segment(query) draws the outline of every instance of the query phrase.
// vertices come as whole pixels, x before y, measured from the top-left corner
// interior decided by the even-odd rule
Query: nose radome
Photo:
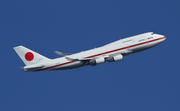
[[[166,36],[164,36],[162,37],[163,41],[166,40]]]

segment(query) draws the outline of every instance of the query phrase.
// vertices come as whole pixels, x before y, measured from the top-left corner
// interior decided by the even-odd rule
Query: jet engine
[[[104,57],[100,57],[100,58],[90,60],[89,63],[93,66],[104,63],[105,62],[105,58]]]
[[[110,57],[106,58],[106,61],[111,62],[115,62],[123,60],[123,56],[120,54]]]

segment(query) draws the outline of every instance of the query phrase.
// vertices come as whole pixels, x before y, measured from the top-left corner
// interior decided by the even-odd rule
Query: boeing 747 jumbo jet
[[[152,47],[157,45],[164,41],[167,38],[163,35],[156,34],[152,32],[147,32],[149,33],[146,33],[130,37],[122,39],[119,40],[103,46],[93,49],[73,54],[68,53],[64,53],[56,51],[55,52],[55,53],[65,57],[62,57],[54,59],[50,59],[35,52],[23,46],[18,46],[13,48],[25,64],[27,66],[22,67],[24,71],[28,72],[31,71],[43,71],[60,70],[76,68],[88,65],[94,66],[100,64],[104,63],[106,61],[111,62],[115,62],[123,60],[123,57],[126,55],[141,51]]]

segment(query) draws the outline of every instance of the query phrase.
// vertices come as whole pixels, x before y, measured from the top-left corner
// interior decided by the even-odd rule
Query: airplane
[[[40,71],[45,71],[60,70],[71,69],[89,65],[94,66],[104,63],[107,61],[110,62],[115,62],[123,60],[123,57],[127,55],[145,50],[155,46],[159,44],[165,40],[166,36],[158,34],[151,32],[141,34],[122,39],[116,41],[100,47],[85,51],[73,54],[71,53],[64,53],[57,51],[54,52],[58,55],[64,56],[59,58],[54,59],[50,59],[31,50],[23,46],[18,46],[13,48],[25,64],[27,66],[21,67],[25,72]]]

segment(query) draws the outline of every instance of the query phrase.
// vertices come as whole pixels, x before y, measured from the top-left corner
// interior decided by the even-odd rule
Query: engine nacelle
[[[90,60],[90,64],[93,66],[104,63],[105,62],[105,58],[103,57],[101,57],[96,59]]]
[[[107,61],[110,62],[115,62],[123,60],[123,56],[120,54],[118,54],[118,55],[106,58]]]

